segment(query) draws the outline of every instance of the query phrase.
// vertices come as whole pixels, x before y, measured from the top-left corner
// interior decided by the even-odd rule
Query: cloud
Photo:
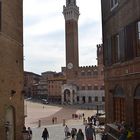
[[[25,55],[24,69],[27,71],[31,71],[37,73],[41,73],[41,72],[53,70],[54,71],[61,71],[61,66],[65,66],[65,23],[64,18],[62,13],[63,9],[63,5],[65,5],[66,0],[24,0],[24,57]],[[101,43],[101,19],[100,0],[77,0],[77,4],[80,8],[79,27],[79,53],[80,65],[96,65],[96,45]]]

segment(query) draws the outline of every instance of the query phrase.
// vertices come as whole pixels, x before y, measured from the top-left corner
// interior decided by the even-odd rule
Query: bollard
[[[83,124],[85,124],[86,119],[84,117],[83,120]]]
[[[65,126],[65,119],[63,119],[63,126]]]
[[[39,120],[38,123],[38,127],[41,127],[41,120]]]

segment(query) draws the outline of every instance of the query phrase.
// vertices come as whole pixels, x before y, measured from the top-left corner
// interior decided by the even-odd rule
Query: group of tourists
[[[84,132],[83,134],[81,127],[78,131],[78,133],[76,128],[72,128],[71,131],[70,133],[70,131],[67,125],[66,125],[64,129],[65,135],[66,138],[71,137],[71,140],[84,140]],[[91,122],[89,125],[88,123],[85,127],[85,134],[86,140],[95,140],[96,138],[95,132],[95,128],[93,126]]]
[[[32,138],[32,131],[30,127],[29,126],[27,130],[25,126],[24,125],[22,132],[23,136],[23,140],[31,140]]]

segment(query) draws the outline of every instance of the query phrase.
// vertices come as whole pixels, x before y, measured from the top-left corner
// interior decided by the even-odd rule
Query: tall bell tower
[[[76,4],[76,0],[66,0],[66,6],[63,6],[63,13],[65,20],[65,32],[66,48],[66,71],[67,79],[70,80],[75,78],[77,74],[77,71],[79,66],[79,62],[78,47],[78,19],[80,14],[79,13],[79,8]]]

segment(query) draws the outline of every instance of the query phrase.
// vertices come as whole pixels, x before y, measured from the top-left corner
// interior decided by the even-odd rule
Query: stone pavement
[[[71,140],[71,138],[65,138],[64,133],[64,126],[61,125],[63,124],[58,124],[54,125],[49,125],[45,127],[49,130],[48,131],[50,136],[48,140]],[[38,128],[32,128],[33,133],[33,137],[32,140],[40,140],[42,139],[41,135],[42,137],[43,128],[44,130],[45,126]],[[84,125],[79,125],[81,124],[76,125],[72,124],[73,125],[68,124],[69,129],[71,130],[71,128],[76,128],[78,130],[80,128],[82,128],[83,132],[85,132],[84,129]],[[101,138],[100,134],[96,134],[96,140],[101,140]]]

